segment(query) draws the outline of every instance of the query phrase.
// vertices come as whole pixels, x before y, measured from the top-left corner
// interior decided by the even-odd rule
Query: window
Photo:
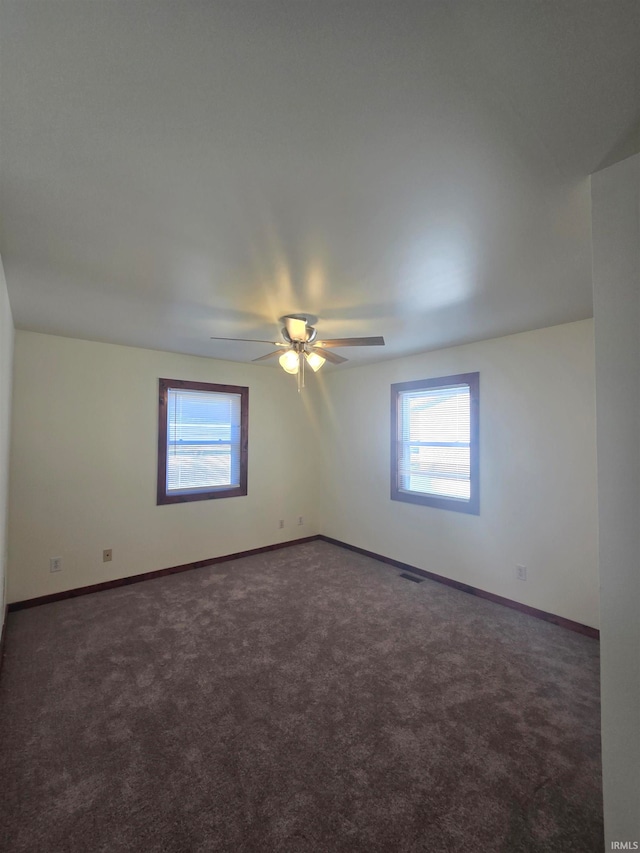
[[[391,499],[475,514],[479,513],[479,372],[431,379],[392,384],[391,389]]]
[[[157,503],[161,504],[247,495],[248,423],[248,388],[243,387],[164,379],[159,379],[159,430]]]

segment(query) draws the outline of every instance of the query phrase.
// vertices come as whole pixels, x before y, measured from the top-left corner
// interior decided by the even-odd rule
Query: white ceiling
[[[249,360],[269,350],[265,345],[209,341],[211,335],[276,339],[279,315],[304,311],[319,315],[319,337],[385,335],[386,349],[337,350],[354,364],[588,317],[592,315],[589,174],[608,162],[639,150],[640,99],[640,4],[635,0],[383,2],[368,0],[230,0],[226,2],[19,1],[3,3],[1,12],[0,247],[17,328],[237,360]]]

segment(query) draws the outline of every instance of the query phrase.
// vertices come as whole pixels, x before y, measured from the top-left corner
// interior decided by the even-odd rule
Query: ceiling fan
[[[284,324],[281,330],[283,341],[269,341],[265,340],[221,337],[212,337],[211,340],[220,340],[268,343],[279,348],[252,360],[260,361],[279,356],[279,363],[285,371],[298,376],[298,391],[304,386],[304,373],[305,363],[309,365],[314,372],[318,371],[326,361],[336,364],[343,363],[349,359],[332,352],[332,348],[354,346],[385,346],[383,336],[356,337],[336,339],[318,340],[318,333],[314,326],[318,318],[311,314],[288,314],[279,319]]]

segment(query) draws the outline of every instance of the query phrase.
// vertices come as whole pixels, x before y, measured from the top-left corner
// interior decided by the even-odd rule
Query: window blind
[[[436,387],[400,392],[398,399],[398,488],[403,491],[420,493],[461,500],[470,500],[470,478],[471,398],[468,384],[448,387]]]
[[[188,492],[235,487],[240,484],[241,394],[200,391],[168,388],[167,405],[167,492]]]

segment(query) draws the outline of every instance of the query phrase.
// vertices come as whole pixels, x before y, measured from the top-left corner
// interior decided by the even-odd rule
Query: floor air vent
[[[424,580],[423,578],[419,578],[406,573],[400,573],[399,577],[412,581],[416,583],[420,583]]]

